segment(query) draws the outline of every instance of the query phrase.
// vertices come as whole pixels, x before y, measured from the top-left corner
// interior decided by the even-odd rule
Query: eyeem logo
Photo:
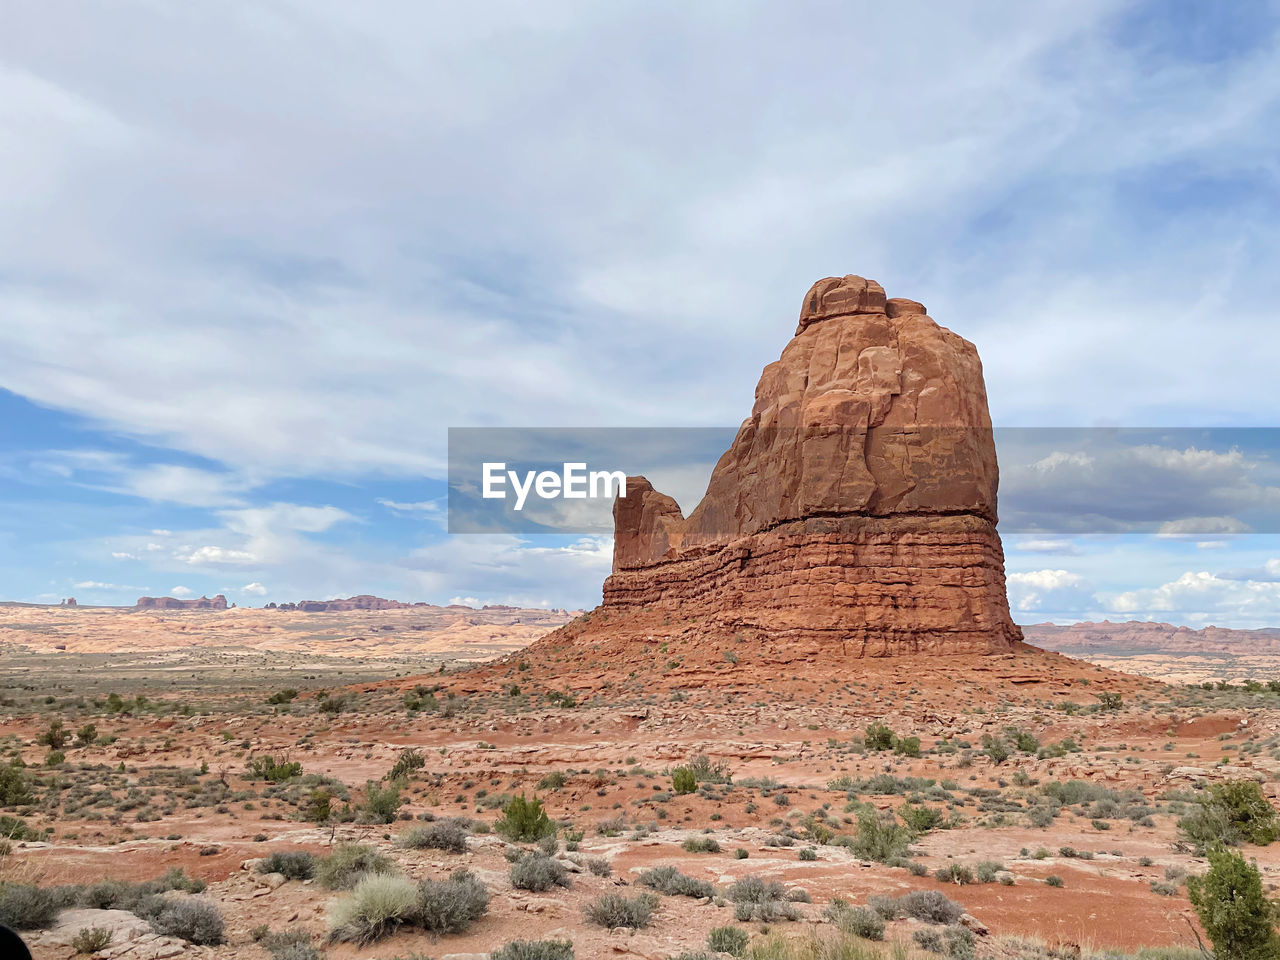
[[[482,467],[482,496],[486,499],[506,499],[508,482],[515,495],[514,511],[521,511],[531,490],[541,499],[581,499],[619,496],[626,497],[626,474],[622,471],[588,471],[586,462],[563,463],[560,473],[551,470],[525,471],[523,475],[514,470],[507,470],[505,462],[483,462]]]

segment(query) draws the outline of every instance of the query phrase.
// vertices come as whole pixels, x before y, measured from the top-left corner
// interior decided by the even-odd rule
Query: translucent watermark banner
[[[655,489],[674,498],[687,518],[697,509],[716,470],[721,494],[733,491],[732,509],[701,512],[704,532],[721,522],[729,534],[744,511],[776,511],[778,516],[828,515],[842,511],[880,515],[921,510],[985,513],[997,508],[1003,533],[1150,533],[1168,537],[1211,537],[1280,532],[1280,428],[1027,428],[877,427],[870,430],[822,424],[804,429],[759,426],[692,428],[453,428],[449,429],[448,528],[450,533],[611,534],[614,498],[627,495],[627,477],[644,476]]]

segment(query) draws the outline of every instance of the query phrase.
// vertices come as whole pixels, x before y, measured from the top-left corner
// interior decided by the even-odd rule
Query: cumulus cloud
[[[190,596],[193,592],[189,587],[178,585],[180,586],[175,586],[170,589],[170,595],[177,597],[183,597]]]
[[[256,581],[245,585],[241,589],[241,593],[252,594],[258,596],[264,596],[267,592],[266,586]]]
[[[1063,569],[1043,569],[1008,574],[1007,582],[1011,608],[1019,612],[1042,611],[1074,611],[1088,609],[1096,604],[1093,586],[1084,577]]]

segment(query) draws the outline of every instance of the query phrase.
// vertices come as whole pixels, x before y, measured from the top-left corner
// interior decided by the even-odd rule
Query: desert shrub
[[[749,941],[749,934],[743,929],[733,926],[722,926],[711,929],[708,934],[706,942],[709,950],[719,953],[726,953],[736,957],[740,957],[745,955]]]
[[[673,790],[677,795],[691,794],[698,788],[694,772],[686,767],[678,767],[673,771],[672,778]]]
[[[262,780],[274,783],[286,781],[302,774],[302,766],[300,762],[291,762],[286,760],[277,762],[273,755],[251,757],[246,767],[246,777],[251,780]]]
[[[916,945],[927,951],[935,953],[942,953],[946,950],[941,931],[933,928],[916,929],[913,933],[913,940]]]
[[[715,891],[711,883],[683,874],[674,866],[664,865],[646,870],[639,875],[637,883],[668,895],[678,895],[701,899],[712,897]]]
[[[26,777],[20,768],[8,763],[0,763],[0,806],[15,806],[31,802],[31,797]]]
[[[84,747],[92,745],[98,738],[98,733],[96,724],[92,723],[86,723],[77,730],[76,738],[78,745]]]
[[[919,737],[913,736],[902,738],[897,738],[894,742],[894,750],[896,754],[914,758],[918,758],[921,754],[921,742]]]
[[[968,866],[961,864],[950,864],[936,868],[934,877],[941,882],[961,885],[973,883],[974,879],[973,871]]]
[[[883,818],[875,808],[865,807],[857,815],[857,833],[848,843],[849,848],[856,856],[881,862],[889,862],[906,856],[912,835],[909,829],[897,823],[891,811]]]
[[[59,900],[52,891],[30,884],[7,884],[0,885],[0,924],[19,930],[43,929],[53,924],[59,911]]]
[[[503,815],[495,825],[495,830],[506,838],[515,842],[524,842],[531,843],[555,834],[556,827],[544,810],[541,801],[536,798],[527,799],[522,794],[511,799],[503,808]]]
[[[574,960],[574,950],[572,942],[568,940],[541,940],[535,941],[515,940],[490,953],[490,960]]]
[[[384,787],[373,781],[368,781],[366,785],[366,802],[359,808],[358,817],[361,823],[388,824],[394,822],[397,813],[403,802],[398,786],[392,784]]]
[[[735,904],[735,919],[741,922],[753,921],[768,922],[796,919],[799,915],[787,898],[787,891],[779,881],[768,881],[756,876],[748,876],[734,883],[728,890],[728,899]]]
[[[1099,709],[1107,711],[1115,711],[1120,709],[1123,705],[1123,699],[1121,694],[1112,692],[1106,692],[1095,694],[1099,701]]]
[[[401,780],[408,779],[416,771],[424,767],[426,762],[425,758],[414,748],[410,747],[402,751],[390,770],[387,779],[392,780]]]
[[[258,872],[264,874],[279,873],[289,879],[302,880],[311,879],[315,870],[315,859],[311,853],[303,851],[274,851],[260,861],[257,867]]]
[[[514,888],[538,892],[544,892],[557,886],[568,887],[572,885],[565,866],[553,857],[540,852],[527,854],[514,863],[510,869],[510,878]]]
[[[342,844],[334,848],[332,854],[315,861],[315,878],[323,887],[334,890],[353,889],[365,874],[390,874],[395,871],[392,862],[373,847],[361,844]]]
[[[66,754],[61,750],[50,750],[44,760],[45,766],[52,767],[58,766],[62,764],[66,761]]]
[[[692,771],[697,782],[726,783],[731,783],[727,762],[714,763],[704,754],[699,754],[686,765]]]
[[[275,933],[265,931],[259,938],[255,930],[254,935],[258,943],[272,955],[272,960],[323,960],[323,955],[312,943],[311,934],[304,930],[292,930]]]
[[[894,735],[891,729],[885,724],[877,722],[869,725],[866,729],[864,735],[864,745],[867,749],[877,751],[885,751],[893,748]]]
[[[1266,897],[1258,869],[1235,852],[1220,846],[1208,851],[1210,868],[1205,875],[1187,879],[1188,895],[1206,932],[1214,946],[1214,956],[1220,960],[1273,960],[1280,955],[1280,940],[1274,928],[1280,919],[1280,906]]]
[[[466,869],[457,869],[444,881],[424,880],[418,886],[416,916],[418,924],[433,934],[459,933],[464,932],[487,911],[489,900],[488,890],[476,876]]]
[[[898,809],[898,813],[908,828],[917,834],[922,834],[939,826],[945,819],[943,813],[936,809],[914,804],[905,804]]]
[[[990,734],[984,734],[981,740],[983,751],[997,766],[1003,763],[1012,755],[1012,750],[1009,744],[1003,737]]]
[[[900,917],[909,917],[931,924],[953,924],[965,913],[965,908],[936,890],[919,890],[909,892],[897,897],[874,896],[869,901],[869,906],[886,919],[894,919]]]
[[[608,877],[612,875],[612,867],[611,863],[608,859],[601,857],[594,857],[586,860],[585,865],[589,871],[595,876],[602,877]]]
[[[804,847],[798,853],[798,859],[801,861],[806,861],[811,862],[817,860],[817,853],[815,848],[811,847]]]
[[[113,935],[111,930],[98,927],[83,928],[75,934],[70,944],[77,954],[92,954],[105,949],[112,941]]]
[[[176,937],[197,945],[215,945],[223,942],[224,924],[222,915],[216,904],[208,900],[185,898],[164,900],[157,911],[149,919],[153,930],[160,935]]]
[[[842,932],[870,940],[883,940],[885,932],[885,918],[875,911],[866,907],[855,907],[837,898],[824,911],[825,916]]]
[[[410,880],[387,875],[367,874],[356,884],[350,896],[335,903],[330,912],[330,940],[336,942],[348,942],[365,945],[390,935],[400,926],[411,921],[417,912],[418,889]]]
[[[1045,878],[1045,882],[1048,886],[1060,888],[1064,886],[1064,880],[1059,875],[1051,875]]]
[[[686,839],[682,844],[682,848],[687,852],[694,853],[716,853],[720,852],[721,848],[717,840],[711,837],[694,837]]]
[[[396,842],[398,846],[404,849],[437,849],[452,853],[463,853],[467,850],[466,840],[468,832],[463,823],[456,819],[447,819],[411,828],[398,836]]]
[[[589,922],[611,929],[623,927],[638,929],[648,926],[658,899],[651,894],[644,894],[631,898],[611,893],[602,896],[587,904],[583,909],[584,915]]]
[[[971,960],[975,954],[975,936],[971,930],[959,925],[951,925],[944,929],[943,936],[946,946],[946,954],[954,960]]]
[[[270,705],[281,705],[289,702],[297,698],[299,691],[292,688],[287,688],[276,692],[269,697],[266,702]]]
[[[324,823],[328,821],[332,814],[332,803],[334,796],[332,792],[326,788],[320,787],[312,790],[308,797],[307,801],[300,813],[302,819],[309,822]]]
[[[982,883],[990,883],[995,881],[1000,873],[1004,872],[1005,868],[1002,863],[995,861],[980,861],[973,868],[977,880]]]
[[[1280,819],[1257,783],[1251,780],[1234,780],[1210,785],[1200,798],[1199,807],[1180,819],[1178,826],[1180,833],[1201,852],[1218,843],[1236,845],[1245,842],[1261,845],[1269,844],[1280,836]]]
[[[565,773],[561,771],[552,771],[541,778],[537,785],[538,789],[545,790],[558,790],[563,788],[567,782],[567,777]],[[522,944],[525,941],[515,941]],[[559,942],[557,941],[546,941],[549,942]]]
[[[70,741],[72,735],[66,730],[62,720],[56,718],[51,720],[46,730],[37,737],[37,743],[48,746],[55,751],[62,750]]]
[[[12,841],[36,841],[44,839],[44,834],[29,827],[24,819],[5,815],[0,817],[0,839]]]

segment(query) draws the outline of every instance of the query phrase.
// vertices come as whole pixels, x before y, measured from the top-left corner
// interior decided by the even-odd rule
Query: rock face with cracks
[[[1007,609],[1002,546],[995,527],[998,472],[980,360],[974,345],[932,320],[915,300],[887,299],[879,283],[856,276],[820,280],[806,294],[794,338],[760,376],[752,412],[715,468],[704,499],[689,516],[642,477],[628,478],[627,495],[614,503],[615,543],[612,575],[605,581],[603,609],[612,627],[635,617],[685,623],[694,618],[728,631],[742,629],[769,639],[795,638],[837,649],[847,657],[1007,651],[1022,638]]]

